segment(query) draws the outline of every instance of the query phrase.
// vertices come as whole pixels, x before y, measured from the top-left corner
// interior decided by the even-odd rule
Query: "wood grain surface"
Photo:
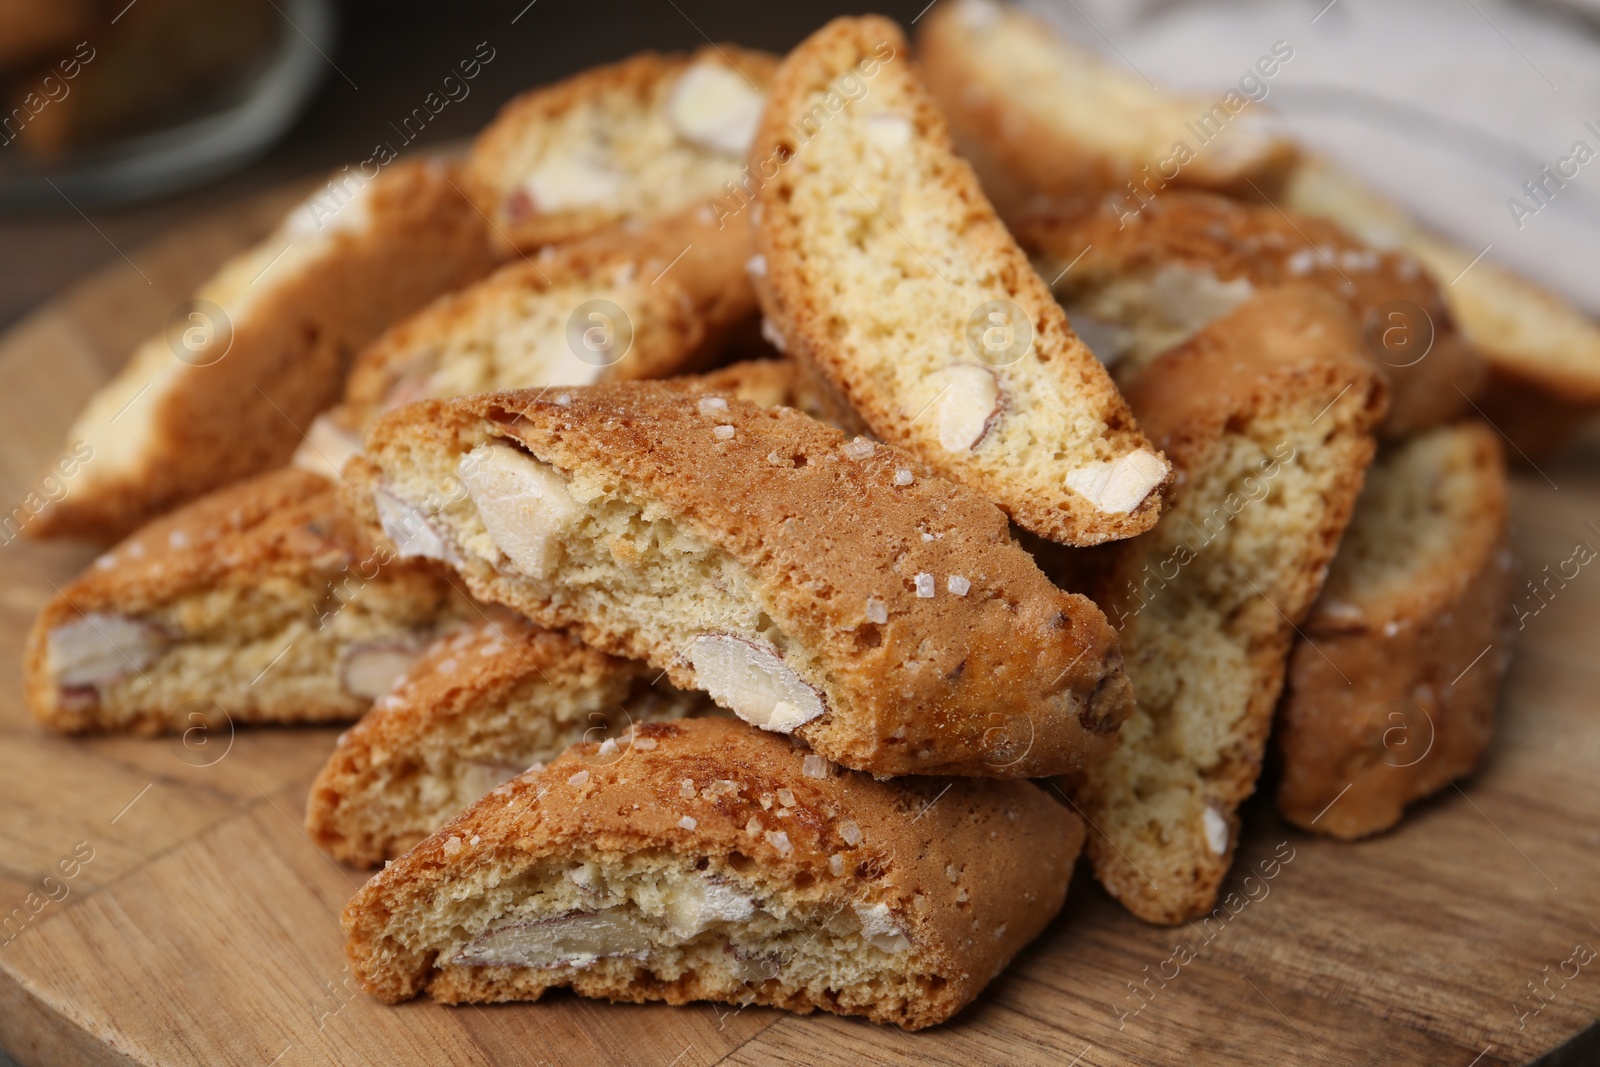
[[[36,609],[97,552],[97,545],[16,542],[0,548],[0,920],[14,918],[0,937],[0,1043],[21,1065],[44,1064],[628,1064],[691,1067],[713,1064],[1289,1064],[1522,1064],[1558,1045],[1600,1015],[1600,958],[1564,979],[1578,945],[1600,948],[1600,774],[1600,654],[1600,571],[1585,570],[1526,622],[1503,699],[1495,748],[1480,775],[1417,807],[1397,831],[1356,845],[1322,842],[1285,827],[1260,796],[1245,809],[1246,832],[1228,889],[1275,857],[1289,856],[1234,915],[1169,931],[1138,923],[1080,873],[1062,917],[956,1022],[914,1035],[850,1020],[714,1007],[615,1006],[556,995],[542,1004],[448,1008],[423,1001],[389,1009],[357,993],[344,964],[336,914],[364,875],[328,861],[300,832],[306,788],[335,741],[333,729],[254,730],[157,740],[60,738],[35,726],[22,703],[19,655]],[[7,511],[29,491],[86,396],[226,254],[263,234],[295,190],[258,198],[130,254],[140,271],[118,261],[23,321],[0,342],[0,499]],[[1580,540],[1600,548],[1600,442],[1590,436],[1555,461],[1516,473],[1514,540],[1527,575],[1567,558]],[[1173,962],[1181,943],[1195,958]]]

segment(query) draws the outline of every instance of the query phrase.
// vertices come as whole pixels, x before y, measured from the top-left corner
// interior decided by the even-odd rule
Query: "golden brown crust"
[[[949,119],[956,141],[984,179],[984,186],[1006,217],[1045,203],[1072,213],[1090,209],[1109,193],[1140,202],[1132,186],[1161,191],[1168,185],[1212,190],[1251,200],[1276,193],[1298,154],[1291,141],[1254,134],[1254,145],[1201,146],[1164,181],[1177,141],[1191,141],[1184,119],[1199,119],[1219,104],[1217,99],[1160,94],[1093,54],[1064,40],[1051,25],[1012,4],[959,0],[938,5],[919,21],[917,41],[920,64],[929,87]],[[997,28],[1021,32],[1033,41],[1048,41],[1057,54],[1052,61],[1069,77],[1046,84],[1019,79],[1015,64],[1000,60],[982,40]],[[1094,108],[1106,98],[1130,95],[1141,98],[1133,108],[1099,106],[1096,120],[1107,127],[1090,137],[1070,135],[1059,123],[1057,111]],[[1129,147],[1113,148],[1110,141],[1143,140],[1148,152],[1130,154]]]
[[[798,730],[808,743],[833,760],[880,774],[945,773],[1000,777],[1036,777],[1054,767],[1078,768],[1106,753],[1129,701],[1115,640],[1099,611],[1086,598],[1056,590],[1010,537],[1003,514],[972,491],[934,477],[900,450],[860,440],[847,448],[842,434],[788,408],[761,409],[733,397],[720,412],[702,412],[702,393],[670,383],[617,383],[547,395],[525,391],[413,405],[380,419],[367,434],[364,457],[347,468],[351,506],[371,518],[373,485],[437,451],[452,471],[460,457],[485,439],[511,439],[560,472],[602,472],[752,572],[763,612],[825,666],[821,684],[832,711]],[[571,628],[603,651],[653,662],[682,687],[695,688],[695,676],[677,647],[654,646],[636,633],[611,631],[473,557],[459,569],[473,595],[510,606],[546,626]],[[868,621],[869,598],[883,606],[885,625]],[[969,594],[947,592],[950,577],[968,579]],[[926,574],[931,596],[918,596],[916,576]]]
[[[883,783],[857,773],[833,771],[818,779],[801,774],[805,750],[730,720],[702,719],[645,725],[621,759],[603,757],[597,745],[578,745],[539,774],[524,775],[492,794],[373,878],[346,907],[342,920],[352,969],[367,992],[392,1003],[424,992],[447,1002],[537,998],[548,986],[569,985],[582,995],[633,1001],[729,1000],[729,994],[691,973],[670,980],[652,977],[646,962],[615,968],[533,970],[440,963],[426,945],[405,945],[409,918],[455,887],[492,872],[500,885],[547,858],[604,861],[648,852],[710,858],[733,879],[771,891],[793,887],[804,899],[885,904],[912,944],[908,970],[923,982],[927,994],[914,1000],[830,999],[785,987],[785,976],[746,986],[756,1002],[795,1011],[832,1010],[915,1029],[942,1022],[963,1007],[1059,911],[1083,832],[1078,819],[1031,784],[917,779]],[[793,794],[788,817],[779,822],[769,805],[780,790]],[[736,791],[705,789],[718,780],[737,785]],[[694,798],[685,797],[684,779],[697,785]],[[787,835],[781,848],[771,837],[778,828]]]
[[[1084,545],[1131,536],[1154,525],[1170,470],[1150,449],[1105,370],[1070,330],[1063,314],[984,196],[969,165],[955,153],[944,119],[909,62],[907,42],[894,22],[873,17],[835,20],[788,55],[774,80],[771,101],[750,153],[751,169],[759,177],[757,243],[767,270],[756,282],[764,310],[792,356],[812,366],[877,436],[918,455],[939,473],[981,491],[1024,528],[1053,540]],[[948,443],[928,408],[963,400],[966,387],[931,388],[927,399],[915,394],[940,373],[959,370],[993,377],[996,396],[976,438],[960,445]],[[1143,493],[1121,507],[1104,507],[1074,486],[1073,475],[1118,466],[1140,451],[1148,464]],[[1020,356],[975,361],[974,324],[1017,313],[1026,316],[1032,343]],[[889,160],[896,168],[888,211],[903,216],[897,224],[856,185],[878,180]],[[887,122],[889,139],[905,141],[891,151],[844,154],[851,135],[872,142],[874,121]],[[850,79],[870,81],[870,92],[852,102],[839,95]],[[825,144],[850,164],[842,169],[821,157]],[[834,199],[820,199],[840,181]]]
[[[1176,923],[1210,909],[1239,838],[1237,807],[1254,790],[1295,627],[1310,609],[1355,502],[1374,449],[1372,431],[1384,413],[1384,390],[1342,305],[1309,286],[1263,292],[1156,361],[1129,386],[1129,399],[1152,436],[1185,477],[1172,509],[1150,536],[1110,548],[1096,598],[1120,630],[1140,703],[1115,754],[1069,785],[1089,824],[1100,828],[1087,847],[1098,877],[1117,899],[1146,921]],[[1254,497],[1218,496],[1247,493],[1251,479],[1284,496],[1277,519]],[[1249,443],[1271,462],[1235,485],[1235,465]],[[1190,672],[1217,671],[1197,693]],[[1207,509],[1215,504],[1227,510],[1214,530]],[[1307,469],[1295,482],[1283,468]]]
[[[141,620],[170,613],[188,597],[234,597],[241,612],[272,599],[270,594],[294,589],[304,621],[318,629],[359,596],[363,607],[396,601],[398,621],[423,631],[460,611],[449,581],[423,563],[399,559],[339,507],[337,488],[319,475],[286,467],[219,490],[149,524],[100,557],[45,605],[32,626],[25,655],[26,694],[36,719],[67,733],[121,728],[150,734],[189,726],[182,699],[141,699],[138,693],[122,694],[132,707],[112,718],[88,693],[62,691],[50,672],[48,646],[51,630],[94,612]],[[188,697],[207,706],[201,712],[208,720],[289,722],[349,719],[363,712],[371,699],[292,692],[274,699],[271,685],[242,685],[250,700],[227,700],[224,708],[213,697],[226,691],[218,678],[199,678]],[[185,633],[182,612],[160,624],[170,642],[207,641],[217,620],[195,621],[200,630]]]
[[[574,740],[624,736],[632,723],[677,716],[710,704],[672,690],[653,690],[648,684],[659,672],[641,663],[607,656],[563,634],[545,630],[495,608],[492,615],[439,639],[339,742],[310,789],[305,831],[316,844],[343,862],[366,867],[403,853],[479,796],[538,761],[552,760]]]
[[[745,267],[752,250],[749,228],[741,222],[720,227],[696,210],[639,227],[615,226],[599,234],[509,264],[474,285],[445,296],[384,333],[360,353],[350,375],[341,405],[328,416],[341,431],[356,438],[379,413],[412,400],[444,397],[463,390],[447,387],[460,379],[447,364],[458,352],[479,359],[485,346],[505,344],[507,360],[471,391],[675,376],[708,365],[737,335],[753,326],[756,302]],[[558,317],[576,314],[587,300],[619,298],[632,339],[624,355],[602,366],[576,348],[570,318],[560,340],[541,335],[526,340],[527,351],[517,352],[507,330],[528,317],[526,304],[553,301]],[[552,343],[561,351],[544,351]]]
[[[123,447],[102,444],[80,473],[68,496],[44,509],[26,528],[33,537],[81,536],[108,540],[123,536],[148,519],[214,488],[287,462],[315,414],[336,399],[354,354],[388,325],[442,293],[487,274],[493,263],[481,218],[455,186],[449,168],[435,162],[396,163],[372,180],[363,200],[372,226],[354,231],[337,228],[315,239],[331,242],[328,250],[298,271],[258,284],[251,278],[236,279],[239,300],[250,292],[248,314],[234,314],[232,344],[223,357],[204,366],[180,364],[163,335],[147,342],[123,374],[178,375],[151,388],[147,403],[103,413],[106,425],[74,426],[72,437],[96,442],[100,433],[125,432],[127,422],[149,419],[148,440],[132,462]],[[303,233],[281,230],[258,248],[264,269],[279,246],[312,239]]]
[[[1511,556],[1508,544],[1508,485],[1498,435],[1487,426],[1467,422],[1417,439],[1380,463],[1372,478],[1382,497],[1363,497],[1354,523],[1290,662],[1288,688],[1279,715],[1277,738],[1284,765],[1276,802],[1283,816],[1302,829],[1348,840],[1379,832],[1399,822],[1404,806],[1474,769],[1489,745],[1500,679],[1510,658]],[[1400,540],[1413,557],[1398,575],[1347,557],[1373,538]],[[1447,540],[1405,543],[1409,526],[1448,524]]]
[[[1404,437],[1460,416],[1483,385],[1484,367],[1475,349],[1461,336],[1439,287],[1419,262],[1403,250],[1381,250],[1367,246],[1337,224],[1326,219],[1292,215],[1270,205],[1243,204],[1206,194],[1173,191],[1158,198],[1133,215],[1109,205],[1077,218],[1053,213],[1032,213],[1014,226],[1018,239],[1047,277],[1059,278],[1057,293],[1070,306],[1076,296],[1125,277],[1150,277],[1168,266],[1208,272],[1224,283],[1243,278],[1257,289],[1294,284],[1314,285],[1344,302],[1366,335],[1366,350],[1391,383],[1391,406],[1383,429],[1388,438]],[[1422,336],[1431,338],[1421,355],[1416,354]]]
[[[613,224],[640,218],[611,203],[540,212],[518,190],[527,175],[517,164],[520,149],[532,131],[587,107],[610,107],[644,113],[661,110],[678,76],[700,61],[731,65],[758,88],[768,84],[778,59],[768,54],[725,44],[704,46],[692,55],[645,52],[616,63],[594,67],[552,85],[533,89],[511,100],[475,142],[466,168],[471,195],[502,240],[525,252],[586,236]],[[722,194],[721,185],[703,189],[690,188],[655,192],[674,201],[669,210],[687,208]],[[736,180],[740,161],[730,157],[725,180]]]

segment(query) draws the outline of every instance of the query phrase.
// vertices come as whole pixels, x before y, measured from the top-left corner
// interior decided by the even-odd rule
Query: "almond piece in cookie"
[[[340,861],[368,866],[402,854],[480,797],[531,767],[551,761],[577,741],[613,742],[609,754],[621,759],[632,742],[634,726],[712,709],[705,697],[650,683],[660,672],[639,662],[617,659],[507,614],[475,622],[437,640],[355,726],[345,732],[311,788],[305,829],[312,840]]]
[[[467,167],[473,197],[500,237],[524,252],[580,237],[614,224],[654,220],[697,206],[712,214],[710,204],[738,179],[776,61],[771,55],[726,45],[705,47],[691,55],[643,53],[619,63],[593,68],[555,84],[530,91],[511,101],[475,141]]]
[[[1081,820],[1030,783],[922,780],[884,782],[833,767],[807,774],[809,756],[783,739],[722,718],[638,725],[619,753],[593,743],[576,745],[547,768],[504,784],[370,880],[346,907],[342,918],[350,967],[366,992],[391,1003],[423,993],[449,1004],[539,999],[549,989],[568,987],[581,996],[636,1002],[759,1004],[805,1014],[818,1009],[915,1030],[943,1022],[964,1007],[1060,910],[1083,834]]]
[[[1118,338],[1096,351],[1119,381],[1130,381],[1163,352],[1239,306],[1255,292],[1279,285],[1314,285],[1342,301],[1363,330],[1366,350],[1390,383],[1391,405],[1382,430],[1386,438],[1402,438],[1448,421],[1469,410],[1484,381],[1483,362],[1475,348],[1462,337],[1440,288],[1419,261],[1403,250],[1374,248],[1327,219],[1296,216],[1270,205],[1242,204],[1209,194],[1170,191],[1132,217],[1108,205],[1081,217],[1033,214],[1014,224],[1018,239],[1043,276],[1055,279],[1055,292],[1080,336]]]
[[[800,737],[827,758],[878,774],[938,773],[1020,778],[1080,767],[1108,752],[1131,700],[1112,633],[1091,601],[1056,589],[1010,537],[1003,514],[970,490],[942,480],[897,448],[845,435],[789,408],[760,409],[741,400],[671,383],[619,383],[564,391],[525,391],[411,405],[377,421],[346,472],[352,502],[402,553],[442,554],[475,596],[511,607],[544,626],[570,629],[603,652],[651,662],[681,688],[703,689],[749,723]],[[500,486],[519,480],[530,488],[522,494],[481,490],[491,469]]]
[[[1253,198],[1274,193],[1296,156],[1293,145],[1263,128],[1253,106],[1237,91],[1211,98],[1166,92],[1064,37],[1042,19],[1016,5],[987,0],[952,0],[937,5],[919,21],[918,47],[921,66],[965,156],[973,161],[990,195],[1007,213],[1046,201],[1074,212],[1091,207],[1109,194],[1129,212],[1177,187],[1212,190]],[[1264,57],[1275,69],[1283,55]]]
[[[197,290],[191,308],[174,313],[166,331],[141,344],[122,371],[92,397],[68,433],[64,453],[81,459],[66,496],[51,503],[25,527],[30,535],[120,538],[147,520],[219,486],[287,463],[313,416],[337,399],[354,354],[386,327],[441,294],[488,274],[494,262],[481,217],[459,191],[447,165],[397,162],[371,179],[340,174],[289,213],[274,234],[233,260]]]
[[[1319,599],[1290,661],[1287,693],[1279,712],[1277,742],[1284,762],[1276,803],[1287,820],[1309,831],[1350,840],[1378,832],[1399,822],[1404,806],[1473,771],[1489,745],[1499,688],[1510,654],[1512,558],[1508,544],[1508,486],[1498,435],[1487,426],[1469,422],[1413,438],[1374,464]]]
[[[774,79],[772,100],[750,155],[752,174],[760,179],[756,241],[766,271],[755,279],[763,310],[790,355],[816,369],[873,434],[916,455],[940,474],[983,493],[1026,530],[1058,542],[1086,545],[1133,536],[1155,523],[1170,468],[1143,435],[1104,369],[1068,326],[1065,316],[985,198],[970,168],[954,151],[943,117],[918,76],[899,28],[881,17],[836,20],[789,54]],[[1134,496],[1113,506],[1080,489],[1070,472],[1135,456],[1138,477],[1118,483]]]
[[[218,491],[149,525],[102,556],[47,603],[33,626],[24,663],[28,702],[39,721],[68,733],[125,730],[143,733],[182,731],[198,724],[351,720],[364,712],[436,635],[476,611],[442,576],[413,560],[403,560],[342,513],[333,483],[309,472],[287,467]]]
[[[1237,807],[1254,790],[1296,626],[1311,608],[1361,487],[1385,401],[1383,381],[1363,351],[1360,335],[1341,302],[1309,286],[1264,291],[1160,358],[1129,384],[1129,398],[1141,420],[1184,475],[1171,508],[1148,536],[1104,549],[1099,577],[1090,585],[1121,636],[1138,703],[1111,755],[1065,786],[1096,833],[1087,847],[1097,878],[1131,912],[1150,922],[1178,923],[1211,910],[1238,841]]]

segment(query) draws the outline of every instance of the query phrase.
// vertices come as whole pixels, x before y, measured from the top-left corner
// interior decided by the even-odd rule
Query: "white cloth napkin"
[[[1534,4],[1497,0],[1232,0],[1030,0],[1033,6],[1075,39],[1161,86],[1186,90],[1222,90],[1232,85],[1279,41],[1287,42],[1295,54],[1269,81],[1262,106],[1275,110],[1285,127],[1303,143],[1337,160],[1432,226],[1549,286],[1600,315],[1600,72],[1600,0]],[[1523,187],[1530,180],[1544,183],[1539,199]]]

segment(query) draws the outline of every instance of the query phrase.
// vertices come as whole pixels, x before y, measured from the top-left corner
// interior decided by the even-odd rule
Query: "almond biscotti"
[[[1132,379],[1164,351],[1267,287],[1288,284],[1313,284],[1343,301],[1364,331],[1365,347],[1389,380],[1391,401],[1384,427],[1385,436],[1403,437],[1450,420],[1468,409],[1483,380],[1483,364],[1475,349],[1461,337],[1439,288],[1416,258],[1401,250],[1371,248],[1326,218],[1294,217],[1270,205],[1249,205],[1206,194],[1173,191],[1131,216],[1110,205],[1072,219],[1055,213],[1034,214],[1015,223],[1018,239],[1064,304],[1073,327],[1120,380]]]
[[[290,212],[274,234],[225,265],[168,323],[165,332],[143,343],[120,373],[93,396],[67,435],[66,452],[89,450],[67,496],[48,505],[25,529],[34,536],[122,537],[150,518],[218,486],[286,463],[314,415],[337,398],[353,356],[383,329],[441,294],[486,275],[494,264],[483,222],[442,163],[394,163],[371,179],[346,172]]]
[[[974,161],[985,187],[1006,214],[1047,202],[1067,211],[1087,210],[1109,193],[1133,206],[1173,188],[1206,189],[1254,198],[1274,193],[1296,156],[1294,145],[1263,128],[1249,98],[1234,90],[1215,98],[1169,94],[1064,38],[1042,20],[1016,6],[988,0],[946,0],[922,17],[917,41],[922,68],[964,154]],[[1279,41],[1261,63],[1273,72],[1294,50]]]
[[[1154,524],[1171,468],[1142,435],[1107,373],[1071,331],[1061,310],[986,200],[971,169],[954,151],[944,119],[916,72],[899,27],[882,18],[837,19],[787,56],[773,82],[772,100],[750,153],[750,172],[759,180],[757,238],[762,268],[754,277],[765,314],[786,351],[817,371],[876,436],[913,453],[942,475],[976,488],[1027,530],[1056,541],[1085,545],[1132,536]]]
[[[604,655],[565,635],[543,630],[508,613],[469,624],[437,640],[340,740],[311,788],[306,819],[307,836],[337,859],[365,867],[402,854],[483,795],[536,764],[548,763],[578,741],[611,742],[609,751],[620,759],[634,726],[712,708],[703,696],[652,683],[660,672],[641,663]]]
[[[1303,627],[1304,636],[1290,660],[1288,685],[1275,734],[1284,766],[1276,803],[1286,819],[1306,830],[1352,840],[1396,825],[1405,806],[1475,769],[1490,742],[1499,683],[1510,658],[1512,557],[1508,545],[1508,486],[1498,435],[1484,424],[1468,423],[1433,431],[1405,443],[1374,464],[1318,603]]]
[[[963,1008],[1060,910],[1084,831],[1079,819],[1030,783],[914,779],[884,782],[829,766],[820,756],[727,719],[708,718],[639,725],[617,753],[600,744],[580,744],[545,769],[505,784],[371,879],[346,907],[342,919],[351,969],[366,992],[392,1003],[423,993],[447,1004],[537,999],[553,987],[614,1001],[717,1002],[765,1005],[801,1013],[822,1010],[916,1030],[942,1022]]]
[[[753,324],[755,296],[744,267],[752,252],[748,225],[717,226],[690,213],[624,232],[620,229],[505,266],[482,281],[444,297],[389,330],[362,351],[350,373],[342,403],[319,417],[295,456],[298,464],[333,477],[359,445],[360,435],[378,414],[414,400],[447,398],[504,389],[672,376],[696,369],[714,359],[743,325]]]
[[[36,719],[60,731],[78,732],[126,730],[148,734],[206,725],[350,720],[362,714],[434,637],[476,611],[445,577],[415,560],[402,560],[340,511],[334,485],[313,473],[284,468],[220,490],[141,529],[64,586],[40,613],[30,634],[25,661],[25,692]]]
[[[766,97],[776,58],[730,45],[711,45],[689,56],[643,53],[625,61],[585,71],[556,84],[528,92],[511,101],[473,145],[467,168],[473,198],[501,238],[525,252],[592,233],[612,224],[651,220],[698,205],[715,217],[710,204],[737,180]]]
[[[1347,173],[1322,160],[1308,159],[1294,169],[1285,192],[1284,206],[1305,214],[1330,218],[1379,248],[1403,248],[1416,257],[1438,281],[1464,334],[1482,352],[1490,370],[1490,384],[1480,401],[1484,414],[1525,453],[1539,455],[1560,446],[1600,408],[1600,324],[1566,300],[1507,269],[1428,230]]]
[[[1024,777],[1077,768],[1107,753],[1131,700],[1111,629],[1090,600],[1057,590],[1010,537],[1003,514],[972,491],[937,478],[899,449],[844,435],[790,408],[760,409],[744,401],[667,383],[618,383],[577,389],[511,392],[408,406],[377,421],[345,471],[349,500],[407,556],[432,556],[453,566],[472,595],[513,608],[543,626],[567,628],[606,653],[649,661],[683,689],[700,689],[753,725],[799,737],[828,759],[881,775],[921,773]]]
[[[1238,806],[1254,789],[1296,626],[1311,608],[1361,487],[1384,406],[1384,386],[1342,304],[1317,289],[1286,287],[1261,293],[1156,361],[1129,385],[1129,398],[1141,420],[1183,475],[1172,506],[1149,535],[1108,549],[1096,596],[1119,631],[1138,702],[1114,753],[1065,786],[1094,832],[1087,849],[1097,877],[1119,901],[1147,922],[1177,923],[1210,910],[1238,840]]]

